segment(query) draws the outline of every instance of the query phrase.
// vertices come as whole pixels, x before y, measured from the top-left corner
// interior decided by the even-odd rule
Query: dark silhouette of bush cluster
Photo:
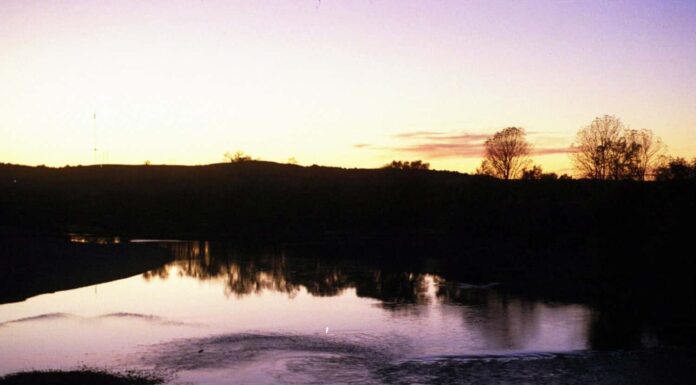
[[[696,179],[696,158],[693,159],[690,164],[686,159],[679,157],[674,158],[669,158],[665,160],[663,164],[656,168],[655,177],[657,181],[679,180],[691,180]]]
[[[426,162],[420,160],[408,161],[394,160],[390,163],[385,165],[383,168],[391,169],[410,170],[430,170],[430,164]]]
[[[224,157],[233,163],[248,161],[252,160],[251,156],[250,156],[246,154],[242,151],[236,151],[235,153],[225,152]]]
[[[568,175],[563,173],[560,177],[555,173],[545,173],[540,165],[535,165],[531,168],[522,170],[521,180],[557,180],[559,179],[564,180],[573,179]]]

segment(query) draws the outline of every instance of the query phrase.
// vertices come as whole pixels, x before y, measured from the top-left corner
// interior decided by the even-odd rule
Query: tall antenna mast
[[[93,115],[93,164],[96,165],[97,163],[97,140],[96,115],[96,111]]]

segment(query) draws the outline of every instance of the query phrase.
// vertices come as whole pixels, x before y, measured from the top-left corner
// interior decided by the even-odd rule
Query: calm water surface
[[[450,281],[416,268],[386,268],[375,261],[285,254],[272,251],[245,252],[207,242],[158,242],[149,245],[165,251],[171,258],[165,265],[126,278],[35,296],[20,302],[0,304],[0,374],[30,369],[73,368],[82,365],[116,368],[155,369],[173,374],[174,382],[229,383],[231,372],[235,381],[261,383],[292,382],[307,383],[318,377],[342,383],[365,378],[388,363],[411,361],[429,362],[445,358],[493,355],[515,356],[578,351],[590,348],[589,336],[593,313],[587,306],[572,304],[551,304],[506,294],[494,283],[479,285]]]

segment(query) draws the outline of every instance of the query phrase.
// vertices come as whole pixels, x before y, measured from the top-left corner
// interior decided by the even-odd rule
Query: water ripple
[[[168,319],[160,316],[144,314],[123,312],[110,313],[93,317],[84,317],[68,313],[55,312],[57,313],[49,313],[15,319],[0,323],[0,327],[21,323],[29,322],[50,321],[64,319],[95,320],[104,319],[126,319],[141,320],[146,322],[155,323],[162,325],[177,326],[202,326],[201,324],[182,322]]]

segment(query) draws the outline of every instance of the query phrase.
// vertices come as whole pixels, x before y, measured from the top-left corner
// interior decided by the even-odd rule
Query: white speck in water
[[[325,329],[325,334],[328,334],[329,330],[329,329],[328,325]]]

